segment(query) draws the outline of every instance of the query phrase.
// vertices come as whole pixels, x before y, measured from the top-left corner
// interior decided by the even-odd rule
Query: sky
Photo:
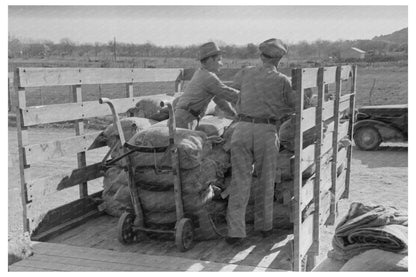
[[[375,36],[388,34],[408,26],[408,7],[404,5],[397,6],[262,6],[116,6],[16,6],[8,5],[8,34],[18,38],[30,38],[36,40],[43,39],[58,42],[64,37],[78,43],[91,43],[98,42],[105,43],[116,37],[117,42],[134,43],[141,43],[150,42],[162,46],[176,45],[183,46],[201,43],[212,40],[228,44],[243,45],[250,43],[258,44],[266,39],[273,37],[279,38],[288,43],[296,43],[303,40],[310,42],[319,39],[334,41],[340,39],[370,39]]]

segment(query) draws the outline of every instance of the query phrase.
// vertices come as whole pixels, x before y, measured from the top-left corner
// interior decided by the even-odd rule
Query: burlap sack
[[[227,128],[232,122],[232,120],[227,118],[210,115],[207,115],[202,118],[199,122],[198,127],[197,125],[196,130],[201,131],[202,131],[208,135],[206,136],[222,136],[224,133],[225,128]]]
[[[282,145],[288,150],[294,152],[295,130],[296,122],[296,118],[293,114],[289,119],[282,123],[282,124],[279,129],[279,138],[281,145]],[[316,139],[315,131],[315,127],[313,127],[303,133],[303,148],[304,148],[314,143]]]
[[[167,212],[158,212],[154,211],[148,212],[145,213],[144,220],[145,224],[150,224],[157,228],[161,226],[157,226],[159,225],[174,224],[175,223],[177,219],[175,210]]]
[[[190,194],[199,192],[206,189],[211,184],[216,182],[219,177],[218,176],[221,172],[215,161],[208,159],[204,159],[200,165],[192,169],[182,169],[180,172],[180,179],[183,193]],[[174,178],[172,173],[161,173],[157,174],[154,169],[145,169],[141,170],[137,169],[135,175],[135,179],[139,187],[150,190],[157,191],[165,191],[173,188],[174,184]]]
[[[140,189],[139,193],[139,197],[143,207],[144,211],[160,212],[164,212],[175,211],[175,195],[173,190],[163,191],[151,191]],[[211,202],[214,195],[211,187],[209,187],[204,190],[197,193],[187,194],[182,193],[182,200],[183,204],[184,212],[188,214],[196,214],[199,210],[203,208]]]
[[[231,166],[231,157],[230,152],[225,151],[224,148],[224,143],[219,143],[221,144],[213,144],[212,149],[205,157],[205,159],[209,159],[215,162],[217,166],[217,176],[220,177],[224,177],[226,173],[230,170]]]
[[[108,169],[105,174],[103,180],[104,189],[103,190],[102,197],[103,203],[98,206],[99,210],[103,211],[110,215],[118,217],[126,210],[132,207],[130,192],[128,188],[128,174],[121,167],[115,166]]]
[[[167,106],[165,104],[165,106],[160,109],[160,110],[149,117],[151,119],[155,120],[159,122],[167,120],[169,117],[169,110]],[[177,103],[182,93],[178,93],[176,94],[175,94],[174,98],[171,103],[174,110],[175,110],[176,106]],[[166,126],[168,125],[164,125],[162,126]]]
[[[143,118],[133,117],[126,118],[120,119],[121,128],[122,128],[125,139],[127,141],[133,137],[137,133],[149,127],[156,122],[153,120]],[[115,124],[113,123],[108,125],[104,131],[100,133],[89,148],[89,149],[93,149],[98,148],[104,146],[112,147],[120,141],[118,131]],[[121,153],[121,144],[115,150],[112,155],[112,157],[115,157]]]
[[[212,148],[212,144],[210,140],[208,140],[206,134],[202,132],[189,130],[180,128],[176,128],[175,143],[178,149],[180,164],[180,169],[191,169],[200,165],[203,158]],[[155,127],[146,129],[138,133],[130,139],[129,144],[138,146],[155,147],[161,147],[169,145],[169,129],[166,127]],[[135,167],[148,166],[155,166],[155,159],[157,167],[170,167],[172,163],[170,150],[169,149],[165,152],[161,153],[148,153],[136,152],[132,154],[133,164]]]
[[[105,173],[103,180],[103,195],[109,194],[114,195],[118,190],[121,186],[127,186],[128,184],[128,176],[127,172],[122,169],[122,168],[118,166],[114,166],[114,167],[109,168]]]
[[[136,107],[129,110],[129,112],[134,114],[133,115],[136,117],[149,118],[153,115],[159,112],[163,107],[161,106],[161,102],[165,102],[172,103],[175,97],[164,94],[157,94],[159,95],[155,95],[147,96],[141,99],[136,103]]]
[[[102,196],[103,203],[98,206],[98,209],[105,212],[110,215],[115,217],[119,217],[124,211],[133,209],[131,202],[130,191],[127,186],[121,186],[115,194],[107,194]]]
[[[152,191],[144,189],[139,189],[139,198],[145,213],[146,212],[164,212],[168,213],[169,212],[175,212],[175,204],[174,195],[172,190],[164,191]]]

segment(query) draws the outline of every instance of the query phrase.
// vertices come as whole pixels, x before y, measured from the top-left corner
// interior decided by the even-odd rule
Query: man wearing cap
[[[280,60],[287,52],[287,46],[279,39],[269,39],[260,44],[259,48],[261,53],[260,57],[263,63],[261,66],[244,68],[236,74],[233,86],[240,90],[239,96],[236,106],[236,110],[238,114],[238,121],[231,139],[232,182],[230,186],[227,215],[228,236],[226,242],[232,244],[242,240],[246,235],[245,217],[246,207],[248,203],[252,181],[253,168],[257,176],[258,186],[254,188],[255,210],[254,228],[265,236],[270,235],[273,227],[273,207],[274,187],[277,157],[279,150],[279,141],[277,129],[277,125],[283,117],[295,111],[295,95],[292,90],[289,78],[276,70]]]
[[[182,128],[195,129],[199,120],[204,114],[210,101],[213,100],[224,112],[231,114],[235,114],[235,112],[229,103],[236,103],[238,96],[238,90],[227,86],[221,82],[221,80],[216,75],[222,65],[222,52],[214,42],[208,42],[199,47],[199,59],[201,63],[201,68],[196,71],[187,86],[184,92],[180,97],[176,106],[175,113],[176,126]]]

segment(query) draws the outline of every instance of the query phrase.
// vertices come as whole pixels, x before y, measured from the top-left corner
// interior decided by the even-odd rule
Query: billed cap
[[[282,57],[287,53],[288,49],[286,45],[279,39],[273,38],[265,41],[260,44],[259,47],[260,52],[268,56],[273,58]]]

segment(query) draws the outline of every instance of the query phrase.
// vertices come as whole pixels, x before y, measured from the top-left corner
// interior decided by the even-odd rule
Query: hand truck
[[[180,172],[179,153],[175,141],[176,126],[173,108],[171,103],[160,102],[162,106],[167,105],[169,112],[169,119],[168,123],[169,131],[169,145],[161,147],[148,147],[132,145],[125,141],[124,135],[118,115],[113,104],[109,98],[99,98],[99,104],[108,104],[112,112],[113,120],[118,132],[122,149],[123,147],[122,155],[112,160],[106,161],[112,149],[107,154],[103,161],[103,167],[108,168],[116,162],[121,160],[124,168],[128,173],[128,185],[133,207],[133,211],[126,211],[120,216],[117,229],[119,241],[124,244],[129,244],[141,241],[146,233],[174,234],[175,239],[175,243],[178,249],[182,252],[186,251],[193,246],[194,232],[191,219],[184,217]],[[174,191],[176,214],[176,223],[173,230],[165,230],[153,228],[145,228],[144,214],[141,206],[138,189],[135,180],[135,168],[132,163],[132,158],[130,154],[135,152],[156,153],[164,152],[169,150],[171,154],[171,169],[168,170],[173,174]]]

